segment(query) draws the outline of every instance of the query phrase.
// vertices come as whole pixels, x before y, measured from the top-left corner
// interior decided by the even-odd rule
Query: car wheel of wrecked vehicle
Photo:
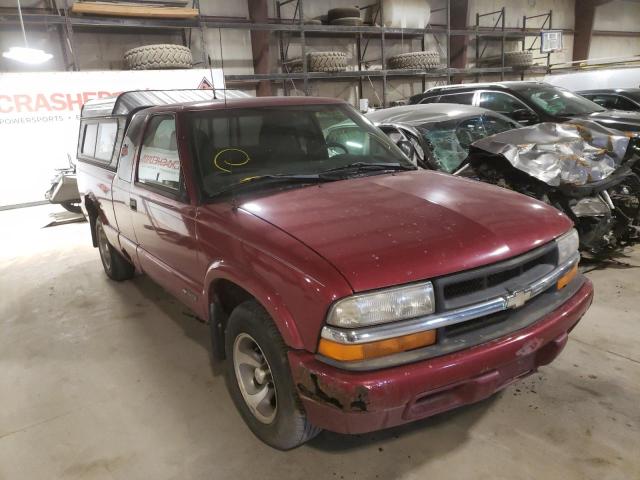
[[[75,202],[65,202],[61,204],[63,208],[70,212],[79,214],[83,212],[82,211],[80,204]]]
[[[287,349],[276,327],[266,311],[256,301],[250,300],[241,304],[232,311],[225,334],[225,349],[227,353],[226,376],[228,388],[235,404],[248,426],[258,438],[275,448],[286,450],[299,446],[318,434],[320,430],[309,423],[304,412],[290,373],[287,355]]]
[[[106,236],[102,222],[98,219],[96,222],[96,238],[100,255],[104,269],[108,277],[116,281],[121,281],[129,279],[133,277],[135,272],[134,266],[129,262],[118,252],[113,247],[109,242]]]

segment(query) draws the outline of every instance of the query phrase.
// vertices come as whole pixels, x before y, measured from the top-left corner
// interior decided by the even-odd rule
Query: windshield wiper
[[[280,183],[317,183],[331,181],[328,179],[324,178],[317,174],[313,174],[305,175],[301,174],[297,175],[285,174],[276,174],[272,175],[261,175],[252,177],[248,177],[238,182],[233,183],[222,189],[212,193],[210,196],[215,197],[223,195],[249,186],[253,186],[257,183],[261,184]]]
[[[371,171],[401,171],[414,170],[418,167],[411,165],[405,165],[398,163],[376,163],[356,162],[347,165],[331,168],[320,173],[318,176],[325,177],[334,173],[345,172],[352,173],[350,172],[357,173]]]

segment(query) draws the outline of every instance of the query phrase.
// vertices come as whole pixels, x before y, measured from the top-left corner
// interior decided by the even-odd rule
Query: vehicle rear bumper
[[[484,399],[519,379],[535,372],[537,368],[553,361],[566,344],[569,333],[588,309],[593,299],[593,285],[586,278],[578,291],[562,305],[532,325],[501,338],[457,352],[414,363],[381,370],[358,372],[341,369],[319,361],[312,353],[301,351],[290,351],[289,356],[293,377],[310,422],[316,426],[335,432],[355,434],[378,430],[417,420]]]

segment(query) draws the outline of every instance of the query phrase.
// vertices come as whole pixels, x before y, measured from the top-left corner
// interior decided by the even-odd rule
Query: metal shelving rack
[[[300,25],[300,31],[279,32],[279,49],[282,74],[287,75],[282,81],[283,93],[288,94],[287,81],[302,80],[304,93],[309,94],[309,80],[356,79],[359,85],[358,92],[362,96],[364,79],[378,78],[382,83],[382,102],[386,105],[387,89],[387,79],[391,77],[421,77],[424,88],[427,77],[438,78],[450,78],[448,67],[437,71],[411,70],[386,70],[386,44],[389,39],[402,38],[421,40],[421,50],[425,49],[425,35],[432,34],[437,39],[436,35],[445,35],[449,38],[449,0],[442,10],[446,10],[446,25],[421,29],[409,29],[393,28],[375,25],[377,20],[383,21],[383,4],[379,1],[375,3],[359,7],[361,11],[372,9],[372,26],[365,25],[351,27],[328,25],[309,25],[304,23],[304,0],[281,0],[276,3],[277,22],[281,25],[294,24]],[[357,61],[357,70],[334,73],[309,72],[306,58],[307,46],[306,38],[315,36],[345,36],[354,39]],[[287,71],[288,51],[293,36],[299,37],[302,65],[302,72],[295,73]],[[380,39],[381,69],[369,70],[366,66],[366,53],[371,40],[376,38]],[[294,3],[293,18],[283,18],[283,7]],[[253,80],[252,76],[231,76],[229,80]],[[260,79],[279,80],[277,74],[268,78],[261,75]]]
[[[361,93],[364,79],[375,79],[382,82],[382,101],[386,105],[387,81],[391,78],[420,78],[424,86],[427,80],[437,80],[450,83],[452,76],[479,76],[485,74],[500,74],[502,79],[506,73],[524,73],[524,70],[504,66],[504,54],[501,67],[480,67],[476,64],[475,68],[455,69],[450,66],[449,54],[451,37],[457,35],[475,37],[478,46],[481,39],[498,39],[504,44],[505,39],[517,39],[540,34],[541,29],[531,29],[524,26],[520,29],[505,28],[505,8],[501,9],[500,29],[481,27],[478,20],[475,28],[452,30],[450,23],[450,0],[446,0],[446,24],[430,25],[422,29],[406,29],[373,25],[345,26],[304,24],[304,0],[282,0],[278,2],[278,18],[274,22],[262,23],[253,23],[246,19],[218,17],[201,15],[193,19],[160,19],[124,18],[70,15],[67,0],[48,0],[49,6],[45,13],[41,9],[24,11],[24,23],[52,26],[56,27],[62,42],[66,68],[80,70],[74,51],[73,29],[125,29],[180,30],[185,45],[190,45],[192,29],[198,29],[202,36],[207,28],[272,31],[282,37],[297,37],[300,43],[304,70],[298,73],[283,72],[264,74],[226,75],[225,80],[229,82],[256,82],[262,80],[281,82],[302,80],[305,93],[309,92],[309,82],[319,80],[340,80],[351,79],[359,83]],[[421,46],[424,51],[425,35],[445,38],[446,52],[447,65],[439,70],[390,70],[386,68],[386,44],[388,40],[405,39],[421,39]],[[320,36],[329,37],[349,37],[354,39],[358,58],[357,70],[333,73],[309,72],[306,63],[307,38]],[[381,50],[381,69],[367,69],[365,58],[368,42],[379,39]],[[0,12],[0,24],[18,24],[18,16],[14,9],[2,8]],[[298,5],[294,18],[284,19],[281,14],[282,6],[295,1]],[[382,8],[379,2],[362,8],[379,8],[378,15],[382,19]],[[543,71],[535,67],[526,71]],[[194,0],[194,7],[198,7],[198,0]],[[281,60],[286,58],[281,50]],[[485,13],[478,18],[490,15]],[[203,57],[206,64],[206,52]],[[549,29],[551,19],[549,13]]]

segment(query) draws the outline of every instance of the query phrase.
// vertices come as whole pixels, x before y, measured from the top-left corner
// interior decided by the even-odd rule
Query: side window
[[[438,103],[440,97],[438,96],[435,96],[431,97],[424,98],[418,103],[422,104],[433,103]]]
[[[640,107],[629,100],[628,99],[621,96],[617,96],[616,104],[615,108],[620,110],[631,111],[636,111],[640,110]]]
[[[474,117],[472,118],[466,119],[461,122],[456,129],[456,136],[462,149],[468,150],[471,144],[477,140],[484,138],[486,135],[482,117]]]
[[[589,97],[592,101],[606,109],[614,109],[620,107],[616,107],[616,98],[618,97],[611,95],[607,95],[597,94]]]
[[[115,144],[117,132],[117,123],[114,121],[107,122],[98,122],[97,141],[95,148],[95,158],[107,162],[111,161]]]
[[[439,99],[438,103],[451,103],[468,105],[472,105],[473,100],[474,92],[465,92],[463,93],[459,93],[443,95]]]
[[[481,92],[478,106],[502,113],[512,117],[513,112],[521,110],[529,110],[527,106],[524,103],[510,95],[500,92]]]
[[[512,123],[505,120],[496,116],[484,115],[483,118],[483,124],[485,131],[485,135],[489,136],[506,131],[516,128],[520,128],[520,125],[514,122]]]
[[[139,183],[168,190],[177,193],[180,189],[180,160],[178,155],[175,122],[173,116],[160,115],[152,117],[148,124],[143,140],[138,166],[137,179]]]
[[[83,138],[81,152],[84,155],[90,157],[94,157],[95,154],[98,125],[97,123],[92,123],[90,124],[85,124],[83,131]]]

